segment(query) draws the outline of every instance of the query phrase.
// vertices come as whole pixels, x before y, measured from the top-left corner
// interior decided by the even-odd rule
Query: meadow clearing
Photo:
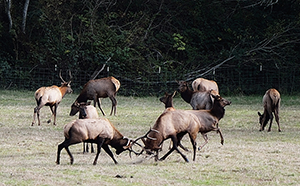
[[[183,152],[189,159],[191,163],[186,163],[178,153],[174,152],[164,161],[155,162],[153,158],[148,158],[144,155],[129,157],[129,153],[125,152],[119,155],[114,154],[119,164],[115,165],[111,158],[102,150],[96,166],[92,165],[96,153],[82,153],[82,143],[69,147],[74,157],[74,164],[70,165],[69,157],[64,149],[62,150],[60,166],[55,164],[56,159],[57,145],[64,140],[63,131],[63,126],[78,117],[78,113],[75,117],[69,116],[70,106],[79,94],[75,93],[66,95],[59,106],[57,116],[57,125],[55,126],[46,122],[51,115],[49,107],[42,107],[41,112],[41,126],[31,126],[33,115],[33,110],[36,105],[32,91],[16,91],[0,90],[0,185],[118,185],[234,185],[299,185],[300,181],[300,96],[282,96],[280,119],[282,132],[277,132],[277,125],[274,120],[271,132],[259,132],[258,111],[262,112],[262,96],[223,96],[232,102],[231,106],[226,106],[226,114],[219,124],[225,140],[224,145],[220,145],[220,136],[213,131],[208,134],[209,142],[201,151],[197,151],[196,161],[192,161],[192,146],[187,135],[183,138],[182,143],[191,151]],[[117,96],[118,103],[116,116],[106,116],[123,135],[134,139],[146,133],[164,109],[164,105],[155,97],[129,97]],[[174,99],[174,105],[176,109],[191,109],[191,107],[181,99],[179,94]],[[110,113],[111,103],[109,99],[102,99],[102,107],[107,115]],[[160,155],[165,153],[169,145],[169,139]],[[200,133],[197,139],[198,144],[204,143]]]

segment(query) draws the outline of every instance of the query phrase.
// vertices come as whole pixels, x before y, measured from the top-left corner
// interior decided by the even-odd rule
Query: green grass
[[[157,162],[144,156],[137,157],[133,155],[131,160],[127,152],[115,156],[119,164],[115,165],[108,155],[102,150],[96,166],[91,165],[96,154],[82,154],[82,144],[74,145],[69,147],[74,157],[74,164],[70,166],[68,154],[63,150],[61,156],[61,165],[55,165],[57,145],[64,140],[63,131],[63,126],[77,117],[69,117],[70,106],[76,98],[76,94],[66,95],[58,108],[57,127],[46,123],[50,115],[50,109],[44,106],[41,110],[41,126],[30,126],[33,118],[33,109],[36,103],[33,96],[34,92],[24,91],[12,91],[0,90],[0,185],[113,185],[209,185],[298,185],[300,181],[300,142],[299,138],[300,130],[300,98],[293,96],[282,96],[282,105],[280,113],[282,133],[277,133],[277,124],[273,123],[271,132],[259,132],[258,111],[262,112],[262,96],[234,96],[226,98],[232,101],[232,105],[226,107],[226,113],[219,125],[222,130],[225,141],[223,147],[220,143],[220,137],[214,131],[208,134],[209,142],[201,151],[197,151],[196,161],[192,162],[192,152],[183,152],[190,159],[191,163],[186,163],[178,153],[172,153],[165,161]],[[157,97],[150,97],[142,98],[117,96],[118,103],[116,116],[106,116],[123,135],[132,138],[138,137],[146,133],[164,109],[164,105],[160,103]],[[190,106],[177,95],[174,100],[174,104],[177,109],[190,109]],[[107,115],[110,113],[111,104],[109,99],[102,99],[103,108]],[[186,135],[183,139],[183,144],[191,150],[192,148],[189,140]],[[170,142],[166,142],[160,155],[165,154]],[[204,143],[202,138],[199,134],[197,140],[198,144]]]

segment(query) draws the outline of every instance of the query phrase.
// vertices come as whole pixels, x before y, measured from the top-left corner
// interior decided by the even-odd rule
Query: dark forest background
[[[262,94],[269,88],[273,87],[286,94],[300,93],[300,65],[299,61],[300,23],[300,0],[148,0],[79,0],[18,0],[1,0],[0,8],[0,89],[21,89],[34,90],[42,86],[48,86],[52,84],[60,84],[58,73],[61,69],[64,76],[68,80],[67,71],[71,71],[73,76],[72,85],[73,89],[80,90],[85,82],[92,78],[103,66],[105,68],[96,78],[112,75],[121,81],[120,93],[124,95],[158,95],[176,89],[176,80],[184,80],[191,81],[199,77],[216,80],[220,87],[220,92],[226,94]]]

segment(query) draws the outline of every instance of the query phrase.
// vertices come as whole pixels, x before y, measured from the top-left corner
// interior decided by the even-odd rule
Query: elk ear
[[[259,111],[258,114],[259,116],[263,116],[262,115]]]

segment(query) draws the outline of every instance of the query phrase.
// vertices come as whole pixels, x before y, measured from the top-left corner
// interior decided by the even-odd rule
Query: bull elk
[[[107,77],[105,78],[97,79],[88,81],[84,86],[80,94],[72,105],[71,108],[70,115],[75,115],[78,111],[78,109],[76,109],[76,104],[84,102],[87,102],[87,100],[93,100],[94,102],[94,107],[96,107],[96,103],[97,103],[99,108],[104,116],[105,114],[101,107],[100,103],[99,98],[104,98],[109,97],[112,103],[112,106],[110,116],[114,111],[114,115],[116,114],[116,110],[117,102],[116,97],[115,99],[116,94],[120,87],[120,83],[116,78],[112,77]]]
[[[186,162],[189,162],[188,158],[177,148],[180,142],[184,135],[188,133],[192,144],[194,153],[193,160],[195,160],[196,154],[196,140],[199,129],[200,124],[198,119],[195,115],[183,110],[170,110],[166,109],[158,118],[155,123],[153,127],[144,135],[140,137],[133,141],[134,145],[141,138],[144,144],[143,150],[139,153],[135,154],[141,154],[144,150],[148,154],[155,154],[155,160],[163,160],[175,150],[179,153]],[[164,156],[159,159],[158,156],[158,152],[161,148],[162,143],[170,137],[174,145],[172,147]]]
[[[262,132],[270,119],[269,129],[268,127],[268,132],[272,131],[271,130],[272,123],[273,119],[273,114],[274,112],[276,123],[277,121],[278,127],[278,132],[281,132],[279,121],[279,117],[280,101],[281,101],[280,94],[277,90],[272,88],[272,89],[267,90],[264,96],[263,97],[263,103],[264,111],[262,115],[259,111],[258,113],[259,117],[260,129]]]
[[[106,153],[111,157],[115,164],[118,163],[115,158],[108,145],[116,149],[116,153],[117,155],[121,153],[126,150],[131,150],[129,147],[131,146],[132,140],[125,137],[118,131],[108,119],[104,118],[99,118],[97,119],[78,119],[71,122],[64,126],[64,132],[65,140],[60,144],[58,146],[56,163],[60,165],[60,154],[62,149],[65,148],[70,158],[70,163],[73,164],[74,159],[68,147],[71,145],[83,142],[91,142],[97,144],[97,151],[96,156],[94,160],[93,165],[97,165],[97,160],[100,153],[102,147]]]
[[[59,76],[62,81],[61,86],[59,87],[55,85],[48,87],[42,87],[37,90],[36,90],[35,94],[34,94],[37,105],[34,109],[34,114],[33,118],[32,127],[34,124],[36,119],[36,115],[37,115],[38,121],[38,125],[40,125],[40,109],[44,106],[49,106],[52,113],[52,114],[51,118],[46,122],[50,123],[51,121],[52,116],[54,116],[53,126],[54,125],[56,125],[56,116],[57,108],[60,103],[65,95],[68,93],[72,93],[72,90],[70,85],[72,77],[70,70],[69,72],[70,80],[67,82],[63,79],[61,75],[61,71],[60,70]]]

